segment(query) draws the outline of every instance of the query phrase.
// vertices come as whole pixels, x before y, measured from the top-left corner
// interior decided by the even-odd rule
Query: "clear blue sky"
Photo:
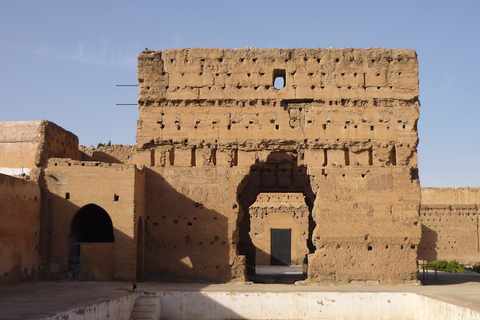
[[[189,47],[222,47],[226,48],[253,47],[297,47],[326,48],[360,47],[410,48],[417,50],[420,66],[420,88],[421,114],[419,125],[419,167],[422,186],[480,187],[480,125],[480,1],[387,0],[313,1],[214,1],[29,1],[18,0],[0,2],[0,121],[36,120],[49,119],[79,136],[80,143],[87,146],[110,141],[116,144],[134,144],[138,110],[136,106],[116,106],[116,103],[136,103],[138,87],[117,88],[116,84],[136,84],[136,57],[145,47],[158,50]]]

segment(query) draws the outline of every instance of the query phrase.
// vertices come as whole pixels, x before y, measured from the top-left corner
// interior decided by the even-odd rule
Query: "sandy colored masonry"
[[[14,176],[20,167],[29,172],[12,180],[29,179],[40,188],[38,215],[40,225],[35,254],[40,257],[31,263],[8,258],[1,279],[22,279],[21,275],[10,277],[18,269],[35,270],[35,277],[40,279],[133,280],[244,282],[255,278],[255,267],[259,265],[303,265],[306,284],[417,284],[417,253],[428,258],[443,257],[441,231],[427,220],[432,207],[467,205],[472,216],[478,214],[477,191],[420,190],[417,163],[417,125],[419,114],[418,62],[415,51],[404,49],[206,49],[187,49],[141,52],[138,59],[139,109],[136,146],[79,147],[77,136],[48,121],[0,123],[0,168]],[[479,231],[465,241],[470,246],[457,245],[451,256],[477,260],[478,248],[470,245]],[[10,202],[15,203],[16,196],[7,185],[1,187]],[[425,228],[436,234],[436,240],[425,240]],[[15,209],[9,205],[1,219],[13,214]],[[19,215],[32,209],[26,204],[21,206]],[[465,219],[458,226],[474,227]],[[6,238],[0,234],[0,245],[5,246]]]

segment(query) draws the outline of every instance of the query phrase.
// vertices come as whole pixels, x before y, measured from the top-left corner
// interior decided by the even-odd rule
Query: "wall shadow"
[[[438,235],[436,231],[428,227],[421,223],[421,238],[418,247],[417,256],[418,254],[418,260],[435,261],[437,258],[437,247]]]
[[[216,211],[209,208],[204,204],[193,200],[178,191],[173,187],[158,173],[151,169],[146,169],[146,194],[145,239],[146,245],[145,280],[152,280],[174,282],[194,281],[225,282],[232,280],[232,265],[230,261],[231,247],[231,241],[228,235],[228,218]],[[190,185],[187,178],[188,189],[202,188],[202,184],[195,186],[193,179]],[[181,168],[170,168],[170,170],[179,170],[179,174],[188,174],[188,170]]]
[[[435,275],[434,270],[428,270],[424,278],[421,271],[419,274],[419,279],[423,285],[450,285],[470,283],[480,283],[480,273],[472,273],[468,272],[462,273],[457,273],[439,272]]]
[[[85,153],[82,153],[82,161],[95,161],[107,163],[125,163],[123,162],[117,158],[105,152],[96,150],[94,151],[93,151],[92,155],[89,155]]]

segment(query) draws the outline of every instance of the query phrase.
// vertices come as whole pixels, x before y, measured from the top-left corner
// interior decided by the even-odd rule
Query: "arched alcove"
[[[105,210],[99,206],[94,204],[88,204],[80,209],[75,215],[71,224],[71,237],[76,242],[113,242],[114,240],[113,226],[111,218]]]
[[[73,279],[86,280],[112,280],[114,276],[114,230],[112,221],[109,215],[104,209],[97,205],[93,204],[88,204],[78,210],[71,221],[68,262],[68,277]]]
[[[297,164],[297,155],[295,151],[278,151],[270,153],[265,162],[258,162],[251,166],[249,174],[243,180],[237,190],[237,197],[241,210],[241,214],[237,225],[239,237],[238,248],[238,253],[246,256],[247,272],[248,279],[255,281],[256,275],[256,251],[259,249],[254,245],[250,235],[251,229],[251,218],[250,207],[256,201],[257,197],[260,193],[300,193],[304,195],[306,204],[309,212],[308,217],[308,231],[307,246],[310,254],[315,251],[312,240],[312,236],[315,225],[312,217],[312,213],[315,196],[310,185],[310,180],[307,174],[307,167]]]

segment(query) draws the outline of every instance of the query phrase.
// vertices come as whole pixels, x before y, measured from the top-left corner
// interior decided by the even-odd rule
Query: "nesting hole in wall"
[[[115,194],[114,195],[114,201],[119,201],[119,195]]]
[[[372,251],[373,249],[374,248],[370,245],[367,247],[368,251]]]
[[[66,200],[70,199],[70,193],[66,192],[68,193],[65,193],[65,199],[68,199]]]
[[[192,167],[196,166],[196,147],[193,147],[191,150],[191,165]]]

